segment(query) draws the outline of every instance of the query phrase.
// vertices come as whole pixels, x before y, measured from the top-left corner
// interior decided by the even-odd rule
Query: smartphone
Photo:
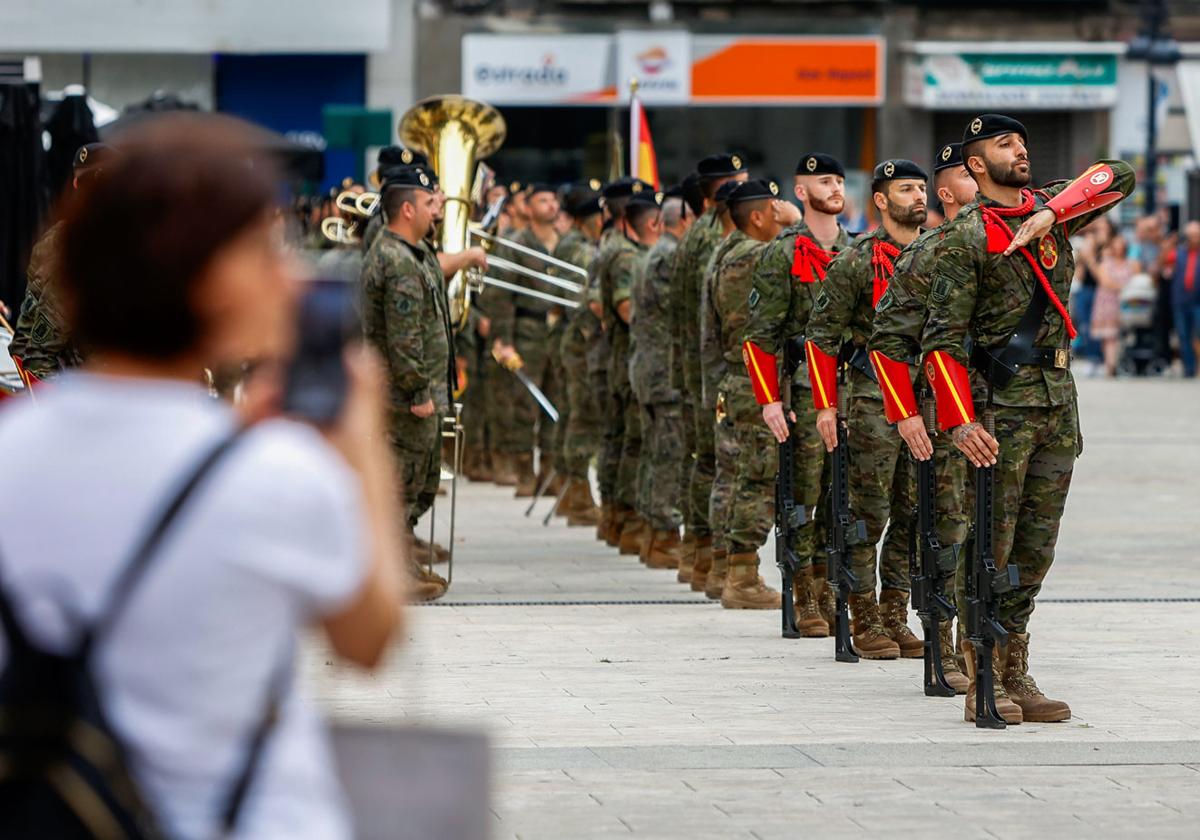
[[[348,384],[344,358],[345,347],[362,339],[360,323],[355,304],[356,285],[342,280],[323,278],[308,281],[300,305],[297,348],[287,371],[282,409],[286,415],[308,421],[320,426],[331,425],[339,415],[345,400]]]

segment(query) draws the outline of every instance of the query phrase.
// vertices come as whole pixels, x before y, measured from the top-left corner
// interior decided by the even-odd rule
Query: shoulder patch
[[[751,309],[756,308],[761,299],[761,294],[756,288],[752,289],[748,297],[748,302]]]
[[[944,276],[940,276],[935,279],[930,293],[932,301],[938,304],[944,304],[948,299],[950,294],[952,282],[950,279]]]

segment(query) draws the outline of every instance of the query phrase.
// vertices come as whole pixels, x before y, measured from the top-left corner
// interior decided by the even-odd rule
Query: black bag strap
[[[972,363],[993,386],[1001,388],[1005,387],[1015,375],[1020,363],[1029,356],[1038,332],[1041,328],[1050,298],[1040,283],[1034,282],[1034,291],[1030,302],[1020,319],[1011,337],[1002,347],[991,349],[974,345],[971,355]]]
[[[238,426],[212,446],[189,472],[138,545],[130,560],[119,574],[105,604],[93,625],[85,631],[80,649],[84,662],[97,641],[103,639],[111,629],[137,584],[147,569],[168,531],[197,489],[214,468],[241,438],[245,428]]]

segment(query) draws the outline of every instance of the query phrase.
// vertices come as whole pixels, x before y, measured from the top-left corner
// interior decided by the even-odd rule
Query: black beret
[[[795,172],[796,175],[819,175],[830,174],[845,177],[843,165],[833,156],[821,153],[810,153],[800,158],[797,164]]]
[[[382,148],[378,154],[377,163],[380,168],[391,166],[420,166],[429,171],[430,167],[427,156],[420,152],[393,145]]]
[[[631,197],[627,205],[627,209],[632,209],[636,207],[651,207],[656,208],[660,206],[664,197],[663,192],[655,192],[652,188],[634,193]]]
[[[748,201],[765,200],[777,198],[779,194],[779,186],[773,181],[762,179],[755,179],[743,182],[739,182],[725,200],[730,205]]]
[[[75,154],[73,161],[73,172],[77,174],[94,169],[100,168],[114,160],[118,153],[114,147],[103,143],[91,143],[80,147]]]
[[[508,188],[510,195],[515,195],[523,191],[525,185],[521,182],[515,180],[510,183]]]
[[[569,215],[575,218],[585,218],[601,212],[600,192],[590,187],[590,183],[575,185],[569,189],[563,199],[563,207]]]
[[[927,180],[929,175],[915,163],[905,159],[891,159],[882,162],[875,167],[872,178],[875,182],[899,179],[914,179]]]
[[[653,193],[653,186],[642,180],[624,176],[606,185],[603,189],[603,198],[610,199],[625,198],[646,191]]]
[[[715,196],[715,200],[719,203],[727,202],[730,196],[743,182],[730,180],[724,183],[717,189]]]
[[[664,198],[684,198],[684,186],[681,182],[670,186],[663,192]]]
[[[958,143],[949,143],[940,147],[935,154],[933,171],[935,175],[941,170],[961,166],[964,164],[962,153],[962,144]]]
[[[552,184],[544,182],[540,182],[531,184],[528,190],[528,195],[531,196],[538,193],[545,192],[555,193],[557,196],[558,188]]]
[[[963,139],[963,145],[976,141],[988,139],[1010,133],[1017,133],[1022,137],[1023,141],[1027,141],[1028,137],[1027,131],[1024,125],[1016,120],[1001,114],[984,114],[977,117],[969,123],[964,132]]]
[[[396,167],[391,169],[388,176],[382,184],[381,191],[385,192],[388,188],[395,187],[418,189],[433,192],[436,188],[436,182],[423,168],[413,166],[411,167]]]
[[[709,180],[738,174],[746,170],[743,160],[736,154],[725,153],[706,156],[700,161],[697,168],[701,180]]]

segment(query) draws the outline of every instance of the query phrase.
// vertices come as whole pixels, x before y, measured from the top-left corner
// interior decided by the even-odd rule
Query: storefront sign
[[[693,104],[880,104],[884,94],[884,41],[873,37],[817,37],[717,36],[695,35],[693,39],[693,62],[691,100]]]
[[[616,36],[617,73],[615,81],[618,95],[623,103],[629,100],[631,78],[638,79],[638,97],[647,104],[687,104],[689,96],[691,69],[691,38],[687,31],[621,31]]]
[[[934,109],[952,110],[982,108],[1038,109],[1090,109],[1113,106],[1117,101],[1117,55],[1092,53],[1012,54],[960,52],[911,56],[906,67],[906,100],[909,104]]]
[[[593,103],[613,100],[612,37],[607,35],[508,35],[468,34],[462,40],[462,75],[464,95],[498,105]]]
[[[638,78],[640,98],[649,105],[729,105],[826,104],[871,105],[882,102],[884,89],[884,41],[874,37],[837,37],[694,35],[685,31],[636,30],[609,35],[541,35],[468,34],[463,38],[462,73],[464,94],[498,105],[554,104],[608,105],[629,100],[629,79]]]

